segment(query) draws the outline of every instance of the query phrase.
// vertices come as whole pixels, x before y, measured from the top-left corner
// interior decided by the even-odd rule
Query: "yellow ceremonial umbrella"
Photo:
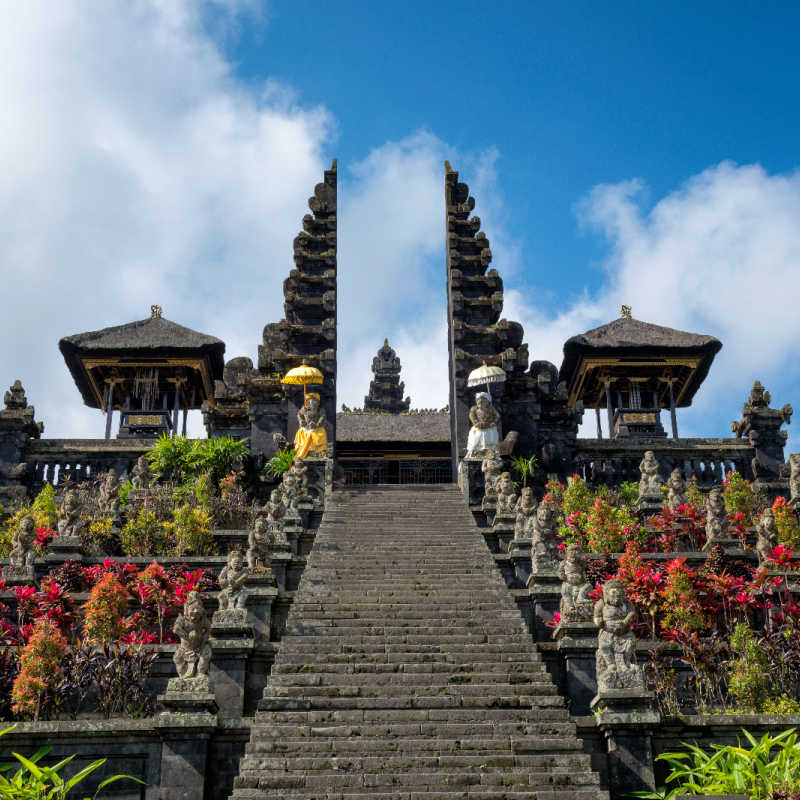
[[[301,366],[290,369],[281,380],[281,384],[302,385],[304,390],[304,403],[306,391],[305,388],[307,384],[319,384],[323,383],[324,377],[321,371],[315,367],[307,365],[304,362]]]
[[[492,365],[487,365],[485,360],[481,367],[471,371],[467,378],[467,387],[474,387],[486,384],[487,390],[491,396],[490,384],[502,382],[506,381],[506,372],[500,367]]]

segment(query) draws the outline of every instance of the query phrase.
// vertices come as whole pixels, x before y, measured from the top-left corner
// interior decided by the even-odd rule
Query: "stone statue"
[[[790,493],[790,500],[789,504],[792,509],[796,511],[800,510],[800,454],[797,453],[789,455],[790,475],[789,483]]]
[[[502,459],[496,450],[490,450],[482,462],[481,467],[484,477],[484,504],[490,503],[494,503],[497,495],[496,482],[503,470],[503,463]]]
[[[284,497],[280,488],[275,488],[270,494],[270,498],[265,508],[267,513],[268,520],[272,522],[278,522],[285,517],[287,508],[284,502]]]
[[[228,555],[226,565],[220,573],[218,580],[221,590],[218,596],[219,607],[220,611],[244,610],[248,593],[245,587],[246,582],[250,572],[245,565],[243,556],[240,550],[234,549]]]
[[[108,472],[100,488],[99,503],[100,511],[104,514],[108,515],[111,505],[112,498],[118,498],[120,483],[116,472],[112,467]]]
[[[639,467],[641,475],[639,486],[639,493],[640,497],[647,495],[656,495],[661,496],[661,480],[659,472],[659,463],[651,449],[645,452]]]
[[[173,631],[180,641],[179,647],[175,653],[173,659],[180,679],[189,680],[206,677],[202,683],[206,684],[212,653],[210,642],[210,624],[199,593],[193,590],[188,595],[183,608],[183,613],[179,615],[173,627]]]
[[[285,509],[284,516],[293,518],[299,516],[297,509],[297,502],[299,498],[298,482],[295,474],[290,470],[283,474],[281,485],[281,492]]]
[[[21,410],[27,408],[27,400],[24,389],[19,378],[14,383],[4,395],[4,401],[6,409],[11,410]]]
[[[599,630],[596,663],[598,694],[611,690],[630,689],[644,690],[644,680],[643,673],[636,661],[635,638],[632,628],[636,615],[635,606],[626,598],[622,583],[615,578],[604,583],[602,597],[594,606],[593,619]]]
[[[143,455],[138,458],[137,462],[132,471],[132,484],[134,489],[140,490],[149,488],[151,483],[152,478],[148,460],[146,456]]]
[[[476,403],[469,411],[471,426],[468,436],[466,457],[484,455],[488,452],[497,451],[499,440],[498,423],[500,418],[497,410],[493,407],[491,395],[487,392],[479,392],[476,396]]]
[[[591,620],[593,615],[593,604],[589,595],[592,587],[586,576],[586,564],[584,556],[579,545],[573,544],[566,548],[564,560],[560,563],[557,572],[558,576],[562,581],[560,608],[561,622],[582,622]]]
[[[671,473],[667,483],[669,491],[667,500],[667,504],[670,510],[673,514],[677,513],[679,507],[688,505],[689,502],[686,493],[686,483],[679,469],[675,468]]]
[[[57,526],[58,531],[61,536],[72,536],[77,535],[82,525],[82,521],[80,515],[80,507],[74,490],[67,490],[64,495],[61,502],[58,513]]]
[[[528,522],[532,519],[536,512],[538,505],[531,487],[523,487],[520,498],[517,502],[515,509],[516,514],[515,529],[515,539],[520,540],[525,539],[530,537],[531,532],[528,526]]]
[[[509,472],[502,472],[495,484],[497,492],[496,505],[496,512],[497,516],[514,517],[518,498],[514,491],[513,482]]]
[[[11,542],[12,548],[9,554],[9,565],[4,569],[3,573],[6,578],[24,579],[32,581],[34,577],[35,541],[34,518],[27,514],[20,521]]]
[[[714,546],[720,539],[728,538],[729,524],[729,516],[725,507],[723,495],[720,489],[712,489],[706,497],[706,542],[703,549],[707,550]]]
[[[760,569],[768,566],[768,560],[770,552],[778,545],[778,541],[779,533],[774,518],[774,514],[771,507],[767,507],[762,513],[759,521],[756,526],[757,540],[755,548],[758,556],[758,563]]]
[[[270,546],[284,546],[289,545],[281,525],[273,526],[265,517],[258,517],[248,537],[247,565],[250,570],[257,572],[266,572],[271,571],[270,562]]]
[[[539,572],[555,571],[559,560],[559,543],[556,526],[557,518],[556,509],[548,502],[543,501],[538,505],[536,513],[532,518],[531,532],[532,550],[532,569],[534,573]]]
[[[326,415],[320,404],[320,395],[316,393],[305,394],[304,405],[297,413],[298,429],[294,440],[295,458],[300,459],[304,458],[310,453],[327,453],[327,434],[325,429]]]

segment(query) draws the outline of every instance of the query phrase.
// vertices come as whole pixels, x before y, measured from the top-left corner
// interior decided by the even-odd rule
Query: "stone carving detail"
[[[532,546],[532,573],[555,572],[559,562],[559,541],[557,533],[557,514],[555,508],[548,502],[542,501],[538,506],[536,513],[532,519],[532,532],[531,536]]]
[[[729,516],[725,507],[723,495],[720,489],[712,489],[706,497],[706,542],[703,549],[708,550],[720,541],[728,537],[729,527]]]
[[[482,462],[481,468],[484,478],[484,492],[483,507],[496,503],[497,493],[496,483],[503,471],[503,463],[502,459],[496,450],[490,450]]]
[[[573,544],[567,547],[565,551],[565,558],[559,565],[557,573],[562,582],[560,608],[561,623],[591,621],[593,616],[593,604],[589,595],[592,587],[586,576],[586,561],[579,545]]]
[[[669,491],[668,493],[667,504],[670,510],[673,514],[677,513],[679,507],[688,505],[688,498],[686,494],[686,483],[679,469],[675,468],[671,473],[667,483]]]
[[[769,554],[778,544],[779,533],[775,521],[772,509],[768,507],[762,513],[759,521],[756,526],[757,540],[755,549],[758,556],[758,564],[760,568],[769,567],[768,558]]]
[[[19,379],[18,378],[6,393],[5,391],[4,399],[6,410],[22,410],[27,408],[27,400],[24,389]]]
[[[12,548],[9,554],[9,564],[3,569],[3,576],[7,579],[23,582],[33,582],[35,575],[34,566],[35,554],[35,528],[33,516],[27,515],[20,520],[17,530],[12,539]]]
[[[120,484],[116,470],[110,469],[107,473],[105,478],[101,484],[99,498],[99,507],[102,514],[107,515],[111,513],[113,500],[118,499],[118,495]]]
[[[404,385],[399,379],[401,367],[400,360],[393,349],[388,344],[387,338],[371,364],[374,377],[369,386],[369,392],[364,399],[364,411],[377,411],[395,414],[408,412],[410,405],[410,396],[403,399]]]
[[[228,554],[226,565],[221,572],[218,579],[221,590],[218,596],[219,609],[214,616],[214,622],[224,621],[229,617],[242,616],[241,612],[245,612],[248,593],[246,587],[246,583],[250,573],[246,565],[241,550],[235,549]]]
[[[266,505],[265,509],[267,513],[268,522],[278,524],[285,517],[287,509],[283,493],[280,488],[275,488],[270,494],[270,498]]]
[[[495,484],[497,493],[496,502],[496,511],[497,517],[514,517],[517,503],[518,497],[514,492],[513,482],[509,472],[502,472]]]
[[[266,518],[258,516],[248,537],[247,565],[252,572],[271,573],[271,554],[270,549],[272,545],[282,543],[278,540],[282,537],[285,544],[285,536],[280,527],[272,528]]]
[[[7,508],[25,503],[27,498],[28,472],[24,452],[27,442],[31,439],[39,439],[44,429],[43,423],[34,421],[34,408],[28,405],[21,382],[17,380],[5,394],[5,407],[0,412],[0,503]]]
[[[515,540],[529,539],[531,535],[531,530],[529,527],[536,512],[538,505],[532,487],[524,487],[515,508]]]
[[[81,509],[76,494],[73,490],[67,490],[63,497],[58,512],[57,527],[60,536],[73,536],[78,535],[82,526],[82,522],[80,514]]]
[[[660,465],[653,451],[647,450],[644,455],[639,467],[640,471],[639,494],[637,502],[637,509],[641,512],[659,511],[662,507],[663,503],[661,488],[662,484],[660,474]]]
[[[141,490],[149,488],[151,484],[152,476],[148,459],[143,455],[138,458],[137,462],[132,471],[132,477],[131,481],[134,489]]]
[[[604,584],[602,598],[594,606],[593,619],[599,630],[596,663],[598,694],[615,690],[637,689],[644,690],[644,678],[642,670],[636,662],[635,639],[632,628],[636,615],[635,607],[625,596],[623,585],[618,580],[612,579]]]
[[[786,403],[781,409],[770,409],[771,397],[759,381],[755,381],[749,397],[742,407],[742,420],[732,422],[731,430],[738,438],[747,438],[755,451],[755,455],[751,462],[753,476],[758,480],[773,481],[779,479],[784,461],[783,450],[789,434],[780,428],[784,423],[789,424],[793,413],[792,407]]]
[[[179,645],[173,657],[180,681],[178,686],[171,679],[169,687],[169,691],[208,691],[208,674],[212,653],[210,642],[210,624],[199,593],[194,591],[188,594],[181,616],[179,615],[173,627],[173,632],[179,639]]]
[[[466,456],[485,456],[489,450],[497,450],[499,439],[498,424],[500,417],[492,402],[491,395],[486,392],[479,392],[476,396],[475,405],[470,408],[469,417],[471,423],[467,443]]]
[[[790,505],[793,510],[797,511],[800,507],[800,454],[789,454],[790,474],[790,479],[789,483],[790,493]]]
[[[304,399],[304,404],[297,414],[298,429],[294,440],[295,458],[302,459],[310,454],[327,453],[326,415],[320,404],[320,396],[315,393],[308,393]]]

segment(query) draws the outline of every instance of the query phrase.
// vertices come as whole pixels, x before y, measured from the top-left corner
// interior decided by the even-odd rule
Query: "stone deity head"
[[[35,537],[35,531],[34,533],[35,523],[33,517],[29,515],[25,515],[19,522],[17,533],[17,540],[25,548],[29,547],[33,544]]]
[[[532,487],[524,487],[521,491],[521,503],[523,507],[528,508],[532,508],[536,504],[534,495]]]
[[[227,558],[227,566],[234,572],[239,572],[243,567],[244,560],[242,552],[238,548],[230,551]]]
[[[570,568],[565,571],[567,582],[576,585],[582,584],[585,579],[584,573],[585,569],[585,560],[580,545],[576,544],[570,544],[565,551],[565,562]]]
[[[603,601],[608,605],[614,607],[618,607],[622,606],[627,602],[623,584],[619,580],[611,579],[604,584],[602,588],[603,596]]]
[[[320,396],[316,393],[309,393],[305,395],[304,402],[304,408],[312,414],[316,415],[320,407]]]
[[[717,488],[710,491],[706,499],[706,505],[708,513],[717,516],[726,513],[723,496],[721,490]]]
[[[496,484],[498,493],[505,495],[510,495],[514,493],[513,481],[509,472],[503,472],[499,477]]]
[[[675,468],[671,473],[668,482],[668,486],[677,492],[682,492],[685,487],[685,482],[679,469]]]
[[[193,591],[188,594],[183,610],[184,617],[194,625],[199,625],[205,620],[205,610],[199,592]]]

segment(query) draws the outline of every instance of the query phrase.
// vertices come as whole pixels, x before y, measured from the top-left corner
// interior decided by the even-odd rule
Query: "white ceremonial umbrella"
[[[506,373],[500,366],[487,365],[484,361],[482,366],[475,369],[470,372],[467,378],[467,386],[471,388],[485,384],[488,392],[491,396],[490,383],[501,383],[506,381]]]

